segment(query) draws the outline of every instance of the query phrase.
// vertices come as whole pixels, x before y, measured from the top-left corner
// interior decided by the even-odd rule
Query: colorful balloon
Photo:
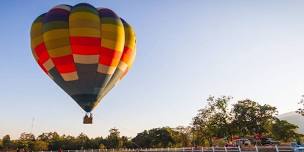
[[[133,29],[127,22],[122,19],[111,10],[106,8],[98,8],[86,3],[81,3],[74,6],[64,5],[60,5],[56,6],[46,13],[36,18],[31,27],[31,46],[33,55],[39,65],[47,75],[51,78],[69,95],[78,103],[80,107],[89,114],[99,102],[117,83],[128,71],[132,66],[136,53],[135,49],[136,45],[135,33]]]

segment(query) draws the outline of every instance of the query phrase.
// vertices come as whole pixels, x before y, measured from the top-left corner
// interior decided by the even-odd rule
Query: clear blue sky
[[[304,1],[286,0],[229,1],[223,0],[213,1],[194,0],[190,1],[180,0],[130,0],[126,1],[118,0],[108,1],[104,0],[86,1],[97,7],[109,7],[135,27],[137,35],[137,57],[133,68],[124,80],[106,96],[99,106],[94,111],[94,124],[89,126],[81,124],[84,113],[72,99],[45,75],[35,62],[31,53],[29,32],[32,21],[39,15],[47,11],[52,7],[61,3],[73,5],[84,1],[76,0],[72,1],[61,0],[44,1],[40,0],[12,1],[1,2],[0,55],[0,137],[6,134],[11,134],[15,139],[22,132],[30,132],[32,119],[35,118],[33,132],[36,136],[42,132],[55,131],[66,134],[77,135],[82,131],[91,137],[107,135],[109,128],[118,127],[123,135],[135,136],[137,132],[154,127],[188,125],[198,109],[205,104],[205,99],[210,95],[232,95],[235,100],[249,98],[262,103],[270,104],[277,107],[280,113],[291,111],[297,109],[297,103],[304,92]]]

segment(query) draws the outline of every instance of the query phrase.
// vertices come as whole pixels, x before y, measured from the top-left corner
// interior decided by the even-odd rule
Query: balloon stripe
[[[43,42],[40,44],[34,49],[37,56],[40,62],[41,61],[43,63],[49,59],[49,55],[48,54],[44,43]]]
[[[54,67],[55,66],[52,60],[50,58],[44,62],[41,63],[43,63],[43,67],[48,71]]]
[[[44,15],[46,14],[43,14],[38,17],[37,17],[33,23],[31,30],[31,42],[32,52],[38,64],[43,71],[48,75],[49,75],[48,70],[53,67],[54,67],[50,60],[50,58],[48,54],[44,43],[43,40],[42,33],[43,35],[42,29],[43,23],[42,23]]]
[[[121,61],[125,62],[126,63],[131,59],[135,52],[134,50],[127,47],[125,47],[124,50],[123,57],[122,55]]]
[[[109,48],[102,47],[100,51],[101,56],[100,57],[99,63],[102,64],[110,66],[116,66],[118,65],[117,60],[119,61],[121,57],[122,53],[122,52],[111,50],[113,49],[107,49]]]
[[[99,94],[98,99],[99,100],[100,100],[117,84],[127,73],[132,65],[133,62],[136,54],[135,47],[136,40],[135,39],[135,34],[133,30],[129,24],[122,19],[121,19],[124,26],[125,34],[125,41],[124,46],[123,53],[117,68],[116,69],[113,75],[108,83],[101,93]]]
[[[76,70],[76,66],[73,59],[72,52],[70,46],[69,36],[68,21],[70,11],[68,10],[69,6],[65,5],[60,5],[62,6],[57,6],[49,11],[45,16],[43,19],[44,24],[43,27],[43,37],[46,48],[49,55],[55,66],[55,68],[59,74],[60,74],[64,81],[73,81],[78,79],[77,71]],[[54,76],[53,76],[56,82],[58,81],[58,77]]]
[[[54,22],[44,24],[44,32],[45,32],[56,29],[68,28],[68,23],[65,21],[52,21]]]
[[[101,18],[108,17],[114,19],[119,19],[120,20],[117,14],[114,14],[116,13],[111,10],[106,8],[99,8],[98,10],[101,17]]]
[[[52,58],[53,61],[56,66],[57,70],[61,73],[67,73],[76,71],[76,67],[74,63],[73,56],[71,55],[66,55],[68,56],[64,56]]]
[[[95,8],[93,8],[85,6],[76,6],[78,7],[73,7],[73,12],[86,12],[98,15],[98,13]]]
[[[73,54],[89,55],[99,55],[100,49],[100,47],[87,45],[88,46],[84,45],[75,45],[71,46],[73,47]]]
[[[70,40],[72,45],[71,45],[73,52],[73,54],[92,55],[98,55],[100,50],[100,38],[90,37],[71,37]]]
[[[98,63],[99,55],[87,55],[73,54],[74,61],[77,63],[84,64],[96,64]]]
[[[50,10],[46,15],[44,18],[43,23],[46,23],[54,21],[64,21],[68,20],[69,11],[63,9],[57,8]]]
[[[55,29],[50,31],[47,31],[43,33],[43,37],[44,41],[55,40],[53,39],[67,38],[67,37],[69,34],[69,32],[68,28],[62,27],[64,28],[59,29]],[[50,44],[52,44],[51,42]]]

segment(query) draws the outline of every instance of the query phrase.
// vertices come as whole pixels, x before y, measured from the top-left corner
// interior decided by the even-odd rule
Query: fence
[[[62,150],[62,152],[304,152],[304,150],[298,150],[293,147],[289,146],[246,146],[242,147],[193,147],[173,148],[151,148],[131,149],[100,149],[80,150]],[[59,152],[57,151],[39,151],[42,152]],[[12,151],[6,151],[9,152],[14,152]]]

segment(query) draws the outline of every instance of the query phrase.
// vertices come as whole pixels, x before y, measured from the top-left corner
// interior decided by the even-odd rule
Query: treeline
[[[218,98],[212,96],[207,99],[208,103],[204,108],[200,109],[197,115],[193,119],[192,128],[193,136],[194,134],[193,141],[198,145],[205,145],[203,144],[213,145],[214,139],[219,138],[223,138],[229,141],[233,139],[233,137],[270,137],[284,142],[298,140],[298,142],[303,135],[296,133],[295,130],[299,126],[286,122],[288,121],[278,119],[277,116],[278,111],[276,107],[266,104],[262,105],[252,100],[248,99],[238,101],[234,104],[230,104],[232,97],[227,96],[223,96]]]
[[[4,136],[0,141],[0,150],[5,150],[21,148],[34,151],[66,149],[67,150],[92,149],[133,148],[155,148],[176,147],[199,146],[207,146],[224,144],[230,142],[235,138],[240,137],[248,137],[252,138],[263,137],[271,137],[277,140],[286,142],[289,141],[299,140],[304,136],[295,132],[295,130],[299,127],[286,121],[277,119],[277,110],[275,107],[266,104],[262,105],[254,101],[248,99],[238,101],[234,104],[230,104],[232,97],[224,96],[216,98],[212,96],[207,99],[207,105],[200,109],[197,114],[193,119],[191,125],[185,127],[181,126],[174,128],[166,127],[149,129],[137,134],[134,138],[123,136],[121,136],[119,130],[115,128],[110,129],[109,135],[104,138],[102,137],[90,138],[86,135],[82,133],[76,137],[65,135],[60,135],[55,132],[43,133],[36,137],[30,133],[22,133],[18,140],[11,140],[9,135]]]

